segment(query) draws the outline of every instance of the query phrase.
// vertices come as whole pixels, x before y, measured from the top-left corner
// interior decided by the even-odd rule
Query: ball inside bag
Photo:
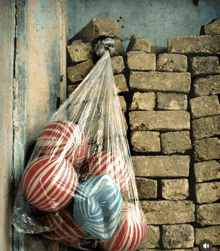
[[[41,133],[38,138],[37,143],[38,150],[41,155],[53,155],[58,156],[62,155],[72,164],[76,167],[82,165],[85,160],[86,160],[89,148],[87,136],[83,132],[78,125],[68,121],[56,121],[45,127]]]
[[[78,179],[77,174],[75,170],[72,166],[67,160],[49,156],[45,155],[40,157],[35,160],[26,168],[22,178],[22,187],[25,196],[29,202],[31,204],[38,209],[44,211],[54,211],[62,209],[69,204],[72,200],[76,189],[78,185]]]
[[[90,178],[81,185],[77,190],[74,200],[73,215],[78,223],[82,228],[93,236],[97,237],[101,239],[110,239],[119,223],[119,220],[122,213],[123,207],[122,197],[119,189],[112,179],[106,175],[101,175]]]

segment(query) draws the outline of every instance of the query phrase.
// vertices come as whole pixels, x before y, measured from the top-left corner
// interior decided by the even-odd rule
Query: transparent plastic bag
[[[145,218],[140,206],[126,133],[122,120],[122,113],[119,100],[114,82],[114,78],[111,65],[110,55],[107,50],[84,80],[54,115],[38,137],[32,156],[24,172],[17,194],[12,215],[12,223],[19,232],[32,234],[39,233],[48,238],[83,250],[87,247],[99,245],[105,250],[110,251],[134,251],[145,238],[147,229]]]

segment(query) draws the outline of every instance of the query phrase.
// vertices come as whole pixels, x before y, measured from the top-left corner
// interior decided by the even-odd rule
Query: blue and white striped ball
[[[120,219],[123,209],[123,205],[122,196],[120,190],[113,180],[109,176],[105,175],[93,176],[95,177],[90,178],[80,185],[76,192],[74,200],[74,204],[73,215],[78,224],[91,235],[97,237],[101,239],[106,240],[111,238],[119,223]]]

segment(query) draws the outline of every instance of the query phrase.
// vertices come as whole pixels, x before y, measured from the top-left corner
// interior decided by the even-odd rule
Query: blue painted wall
[[[132,34],[136,34],[147,38],[151,42],[153,46],[160,46],[167,47],[167,37],[190,35],[199,35],[201,26],[210,22],[216,18],[220,18],[220,0],[199,0],[199,6],[194,6],[191,0],[67,0],[67,12],[68,17],[67,36],[69,40],[91,20],[95,17],[108,17],[119,21],[118,24],[120,28],[120,37],[124,40],[123,43],[125,50]]]

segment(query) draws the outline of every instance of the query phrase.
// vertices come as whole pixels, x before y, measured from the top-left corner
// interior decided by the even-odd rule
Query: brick
[[[142,199],[156,199],[157,197],[157,181],[152,179],[140,178],[137,177],[136,179],[136,183],[138,191],[139,198]]]
[[[159,72],[152,71],[148,72],[145,72],[131,71],[130,74],[129,84],[132,91],[155,91],[174,92],[189,93],[189,92],[191,85],[191,75],[189,72],[185,73],[181,73]]]
[[[188,101],[187,96],[186,94],[174,93],[169,93],[157,92],[157,109],[160,110],[187,110]]]
[[[195,140],[194,145],[194,153],[195,161],[202,161],[206,160],[219,159],[220,157],[220,140],[216,137],[212,138],[210,138],[198,140]]]
[[[204,25],[204,29],[205,35],[219,35],[220,33],[220,19],[215,20],[214,22],[212,22],[209,24]]]
[[[199,245],[202,240],[206,239],[210,240],[213,244],[214,245],[220,245],[220,237],[219,239],[220,233],[220,226],[212,226],[199,229],[201,228],[196,228],[195,231],[195,244]]]
[[[147,225],[147,235],[145,239],[142,244],[138,247],[138,250],[143,251],[149,248],[156,248],[160,247],[160,230],[159,226]]]
[[[200,205],[196,206],[197,218],[197,222],[203,226],[210,225],[220,225],[220,203],[213,203],[215,204],[210,204]]]
[[[124,75],[125,74],[119,74],[115,76],[114,77],[115,85],[118,93],[127,92],[129,92],[129,90],[126,79]]]
[[[92,60],[88,60],[84,62],[76,65],[74,66],[69,67],[67,70],[68,77],[71,82],[74,83],[79,82],[77,81],[82,81],[86,76],[92,68],[94,65]]]
[[[113,56],[123,56],[124,54],[124,49],[122,43],[120,39],[116,39],[115,42],[115,50],[113,54]]]
[[[189,184],[188,179],[167,179],[161,181],[162,187],[162,196],[164,199],[171,200],[182,200],[186,199],[189,195]]]
[[[219,54],[220,52],[220,35],[212,36],[204,35],[206,36],[188,36],[172,37],[168,38],[168,53],[193,54]]]
[[[187,56],[178,54],[171,54],[165,53],[159,55],[157,61],[157,70],[160,71],[177,72],[186,72],[188,67]]]
[[[162,152],[165,154],[179,153],[183,153],[192,148],[191,140],[189,131],[181,131],[179,132],[169,132],[163,133],[161,134]]]
[[[165,224],[177,224],[193,222],[195,221],[195,204],[191,201],[170,201],[162,200],[160,201],[141,201],[141,205],[143,210],[145,214],[146,220],[148,224],[162,225]]]
[[[201,96],[205,96],[217,94],[220,94],[220,75],[211,75],[205,78],[197,78],[194,83],[193,87],[194,89],[194,93],[196,97]]]
[[[211,183],[207,183],[197,184],[195,185],[196,191],[196,198],[198,203],[200,204],[207,203],[211,203],[215,202],[220,199],[220,182],[209,182]]]
[[[156,94],[153,92],[146,92],[142,93],[138,92],[135,92],[133,95],[132,102],[129,110],[146,110],[151,111],[149,110],[154,110],[155,106],[156,98]]]
[[[137,130],[143,131],[145,130],[166,131],[172,130],[176,131],[181,130],[189,130],[190,128],[190,116],[189,112],[183,111],[131,111],[133,112],[129,112],[130,122],[130,128],[132,131]]]
[[[84,61],[91,59],[94,57],[94,53],[93,48],[91,43],[82,43],[80,44],[74,43],[71,45],[67,46],[68,50],[68,51],[73,62],[77,62]]]
[[[130,51],[138,51],[151,52],[151,44],[146,38],[139,36],[138,36],[134,34],[134,35],[131,36],[129,44],[127,48],[127,52]]]
[[[194,139],[199,139],[206,138],[218,135],[220,135],[220,115],[217,116],[205,117],[193,120],[192,123],[193,135]]]
[[[194,245],[194,227],[188,224],[180,224],[178,225],[163,225],[162,228],[162,242],[163,248],[167,249],[180,248],[192,248]]]
[[[92,42],[96,39],[103,36],[109,37],[107,36],[114,37],[119,37],[119,30],[117,25],[117,21],[112,19],[106,18],[93,18],[86,26],[75,35],[73,39],[75,40],[80,39],[84,42]]]
[[[140,70],[145,71],[156,70],[156,54],[143,52],[144,51],[131,51],[127,53],[127,63],[129,70]]]
[[[220,179],[220,166],[219,162],[215,160],[210,160],[212,161],[208,161],[197,163],[194,164],[194,167],[196,182],[212,181],[210,180]]]
[[[138,152],[159,152],[161,151],[160,140],[160,134],[159,132],[143,131],[136,131],[131,133],[131,145],[133,146],[132,150]]]
[[[188,177],[189,175],[190,160],[190,156],[174,155],[170,155],[172,156],[132,156],[132,159],[135,175],[141,177]]]
[[[118,74],[122,72],[125,68],[124,61],[122,56],[115,56],[117,57],[113,57],[112,56],[111,61],[112,66],[113,74]]]
[[[220,109],[219,100],[216,94],[212,96],[207,96],[197,97],[190,100],[189,103],[191,108],[192,118],[196,118],[205,117],[209,116],[216,115],[220,114]]]
[[[151,53],[154,53],[158,55],[158,54],[167,53],[167,47],[161,47],[155,46],[151,46]]]
[[[119,96],[119,100],[121,107],[123,113],[124,111],[124,114],[127,110],[127,104],[125,98],[123,96]]]
[[[220,71],[219,60],[217,56],[211,56],[201,57],[198,56],[191,58],[190,62],[191,64],[192,74],[194,75],[205,74],[209,74],[220,73]]]

